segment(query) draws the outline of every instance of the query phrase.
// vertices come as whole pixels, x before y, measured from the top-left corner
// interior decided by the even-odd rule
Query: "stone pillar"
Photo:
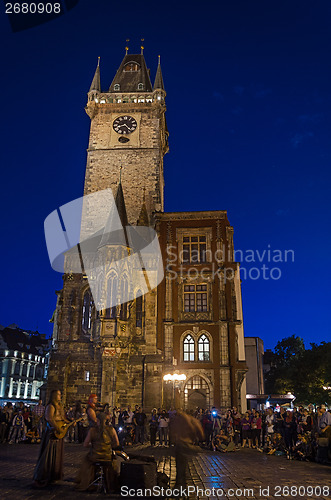
[[[26,379],[25,383],[24,398],[25,399],[27,399],[28,387],[28,382]]]
[[[9,389],[8,398],[12,398],[13,386],[13,377],[10,377],[9,385]]]

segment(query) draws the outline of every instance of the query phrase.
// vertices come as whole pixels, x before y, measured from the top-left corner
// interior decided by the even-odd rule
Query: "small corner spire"
[[[97,67],[95,73],[90,87],[89,92],[94,91],[102,92],[101,91],[100,72],[100,57],[99,55],[98,60]]]
[[[160,89],[164,91],[165,91],[162,73],[161,66],[160,58],[161,58],[159,54],[158,56],[158,63],[155,80],[153,90]]]
[[[128,44],[130,40],[131,39],[126,39],[125,54],[126,56],[128,53],[129,48]]]
[[[141,38],[141,55],[143,55],[144,48],[143,41],[144,43],[144,38]]]
[[[143,200],[140,212],[139,217],[137,221],[137,226],[149,226],[149,219],[146,205],[145,196],[146,189],[144,185],[143,192]]]

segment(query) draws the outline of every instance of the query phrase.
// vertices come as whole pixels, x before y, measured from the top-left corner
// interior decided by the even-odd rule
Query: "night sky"
[[[97,57],[101,55],[101,78],[103,90],[107,89],[123,57],[126,38],[130,38],[130,53],[140,53],[140,39],[144,38],[146,62],[154,77],[159,53],[166,87],[170,151],[165,158],[165,211],[227,210],[230,223],[234,226],[234,244],[245,256],[250,249],[256,257],[269,249],[284,257],[286,250],[294,250],[294,262],[268,262],[267,254],[262,262],[241,262],[247,273],[253,267],[259,268],[259,279],[242,279],[245,336],[261,336],[267,348],[273,348],[277,341],[293,334],[303,337],[308,348],[310,342],[330,341],[330,182],[330,118],[331,104],[330,68],[331,38],[331,1],[291,0],[233,0],[208,2],[115,2],[111,0],[81,0],[77,6],[61,17],[27,30],[12,32],[2,4],[0,16],[1,50],[1,289],[0,325],[12,324],[51,335],[52,326],[49,322],[56,304],[55,290],[62,288],[62,276],[51,269],[44,240],[43,223],[47,215],[59,206],[82,195],[90,120],[84,110],[88,90],[96,67]],[[281,270],[281,279],[270,279],[270,270],[274,266]],[[268,266],[267,279],[263,281],[261,267]]]

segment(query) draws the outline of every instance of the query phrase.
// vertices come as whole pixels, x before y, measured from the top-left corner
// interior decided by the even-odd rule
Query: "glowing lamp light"
[[[170,381],[174,381],[172,382],[179,381],[185,381],[187,377],[186,376],[185,374],[178,374],[174,373],[176,374],[168,374],[164,375],[163,380],[167,382]]]

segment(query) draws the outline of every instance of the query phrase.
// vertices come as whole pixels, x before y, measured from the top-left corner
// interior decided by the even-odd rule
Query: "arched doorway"
[[[196,375],[188,380],[185,385],[184,392],[184,404],[186,409],[196,409],[196,407],[203,408],[210,408],[210,390],[208,385],[205,379],[200,376]]]

